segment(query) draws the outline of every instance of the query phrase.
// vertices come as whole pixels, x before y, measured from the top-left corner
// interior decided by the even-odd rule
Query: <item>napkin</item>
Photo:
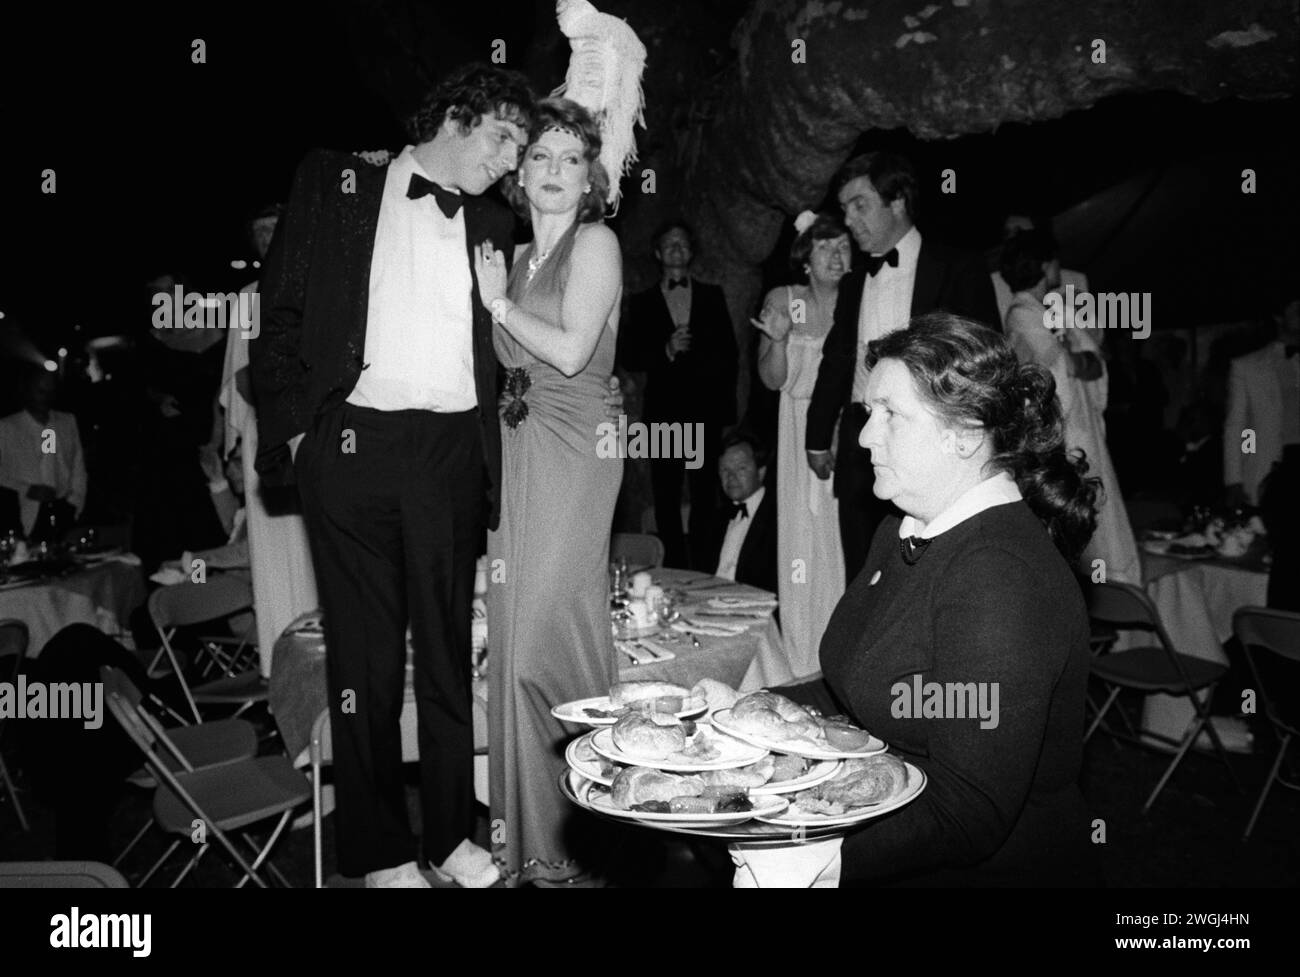
[[[692,619],[706,626],[725,628],[733,628],[742,627],[746,629],[756,623],[768,620],[769,614],[735,611],[697,611],[691,614]]]
[[[708,602],[709,606],[721,609],[756,608],[775,608],[779,605],[775,598],[767,598],[732,596],[719,596],[711,598]]]
[[[729,850],[736,869],[733,879],[733,888],[838,888],[840,882],[842,836],[829,839],[795,844],[784,847],[747,847],[742,844],[731,844]]]
[[[708,636],[727,637],[738,635],[746,632],[746,626],[723,623],[715,625],[693,625],[682,622],[674,622],[671,626],[673,630],[683,633]]]
[[[651,638],[642,638],[638,640],[641,645],[649,649],[659,656],[658,660],[663,661],[673,660],[676,657],[675,652]]]
[[[617,650],[631,658],[636,665],[645,665],[660,660],[652,650],[626,641],[615,641]]]

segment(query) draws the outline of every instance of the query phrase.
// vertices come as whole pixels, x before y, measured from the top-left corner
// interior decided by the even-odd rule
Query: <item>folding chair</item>
[[[267,684],[256,667],[236,673],[235,669],[244,651],[254,646],[248,641],[256,626],[251,624],[242,639],[236,639],[237,647],[234,655],[218,652],[220,639],[203,639],[206,649],[217,658],[226,674],[222,677],[191,688],[172,643],[177,628],[231,617],[251,609],[253,598],[250,584],[240,576],[231,574],[215,574],[204,583],[187,582],[160,588],[150,595],[148,605],[150,615],[161,641],[161,648],[150,667],[151,676],[156,675],[155,667],[163,654],[167,657],[197,722],[202,720],[198,705],[235,705],[237,716],[255,703],[266,701],[268,694]]]
[[[85,861],[0,862],[0,889],[13,888],[130,888],[127,880],[115,869],[102,863]]]
[[[657,536],[646,533],[614,533],[611,537],[610,555],[613,562],[621,557],[626,559],[631,567],[662,567],[664,557],[664,544]]]
[[[143,707],[145,696],[124,672],[111,666],[104,666],[99,670],[106,694],[118,693],[148,719],[164,748],[158,755],[173,773],[204,769],[254,757],[257,753],[258,744],[256,728],[243,719],[223,719],[177,727],[166,730]],[[134,786],[146,789],[154,789],[158,782],[146,765],[142,767],[126,779]],[[149,819],[112,863],[116,867],[125,859],[153,824]],[[158,700],[150,696],[150,701],[158,705]]]
[[[1300,613],[1256,607],[1244,607],[1235,612],[1233,622],[1234,633],[1245,651],[1264,713],[1281,742],[1277,753],[1243,835],[1248,840],[1274,782],[1293,790],[1300,790],[1300,784],[1283,778],[1280,771],[1293,737],[1300,734]]]
[[[1159,644],[1099,655],[1091,659],[1091,673],[1105,685],[1108,695],[1085,733],[1085,743],[1097,729],[1123,689],[1138,690],[1148,694],[1157,692],[1188,697],[1196,713],[1180,741],[1153,733],[1144,734],[1179,747],[1176,754],[1141,810],[1145,815],[1201,732],[1205,731],[1238,787],[1240,783],[1210,717],[1210,704],[1215,686],[1228,671],[1227,666],[1186,655],[1175,650],[1148,595],[1135,585],[1116,582],[1092,584],[1087,591],[1089,614],[1094,621],[1119,631],[1136,630],[1153,633]],[[1120,714],[1132,735],[1124,738],[1140,741],[1121,709]],[[1119,736],[1107,727],[1109,735]]]
[[[243,874],[236,886],[241,887],[251,879],[258,887],[268,887],[257,871],[264,864],[282,885],[290,884],[267,858],[297,808],[312,792],[305,776],[293,768],[287,756],[256,757],[204,769],[173,773],[159,753],[161,727],[150,715],[135,708],[127,698],[114,690],[106,695],[110,712],[145,756],[147,765],[159,782],[153,801],[154,820],[165,832],[178,836],[139,883],[143,887],[186,839],[193,837],[196,818],[227,852]],[[261,848],[241,828],[278,816],[278,823]],[[206,836],[170,887],[177,887],[213,844]],[[250,863],[230,839],[229,832],[238,832],[255,856]]]
[[[26,623],[16,619],[0,619],[0,680],[15,687],[29,643],[29,632]],[[25,832],[30,830],[17,790],[13,783],[3,755],[3,732],[6,724],[4,717],[0,717],[0,796],[5,792],[11,797],[21,828]]]

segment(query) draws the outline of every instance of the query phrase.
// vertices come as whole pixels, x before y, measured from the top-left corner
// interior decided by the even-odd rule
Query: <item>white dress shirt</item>
[[[736,514],[728,524],[721,549],[716,576],[734,581],[738,562],[746,536],[765,493],[765,486],[761,486],[753,494],[742,501],[747,510],[747,515]]]
[[[412,200],[407,195],[412,174],[428,177],[414,157],[411,145],[389,163],[379,215],[370,274],[367,328],[362,372],[347,402],[384,411],[419,409],[442,412],[463,412],[477,407],[473,354],[472,284],[463,208],[450,220],[443,214],[432,193]]]
[[[911,316],[912,296],[921,242],[921,234],[914,225],[895,245],[899,258],[897,268],[885,263],[876,274],[866,278],[859,310],[857,351],[852,398],[856,402],[865,401],[867,379],[869,371],[865,365],[865,355],[868,343],[907,326]]]
[[[1000,472],[975,485],[960,496],[948,507],[927,524],[922,523],[913,516],[904,516],[899,527],[899,538],[903,539],[913,536],[925,539],[933,538],[987,509],[1019,500],[1023,497],[1015,480],[1005,472]]]
[[[87,487],[87,476],[75,417],[71,414],[51,410],[48,423],[43,424],[23,409],[0,420],[0,485],[16,492],[19,496],[20,516],[25,534],[31,535],[40,507],[40,502],[27,497],[27,490],[36,484],[53,487],[56,498],[65,500],[80,514],[85,502]]]

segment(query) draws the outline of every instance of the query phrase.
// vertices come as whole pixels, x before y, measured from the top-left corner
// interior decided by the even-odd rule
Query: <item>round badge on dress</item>
[[[870,579],[869,586],[875,586],[880,579],[882,574],[882,570],[877,570]]]

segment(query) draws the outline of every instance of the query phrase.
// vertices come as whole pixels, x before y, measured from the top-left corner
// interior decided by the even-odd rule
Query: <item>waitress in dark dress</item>
[[[1059,404],[1048,372],[1020,362],[1001,336],[969,320],[937,312],[869,345],[868,421],[859,442],[871,452],[877,497],[894,502],[904,515],[887,518],[875,534],[867,562],[835,610],[819,650],[824,679],[779,691],[827,714],[842,713],[887,742],[893,753],[924,771],[929,783],[915,801],[838,839],[766,853],[735,853],[738,884],[845,885],[854,883],[965,886],[1092,884],[1090,825],[1079,785],[1090,628],[1080,587],[1070,568],[1095,528],[1096,481],[1085,476],[1086,464],[1064,452]],[[975,716],[937,715],[913,699],[918,677],[921,687],[974,684],[983,709]]]

